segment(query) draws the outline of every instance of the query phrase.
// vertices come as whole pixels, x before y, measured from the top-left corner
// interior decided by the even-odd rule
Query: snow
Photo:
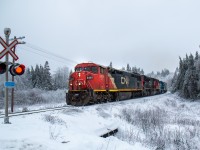
[[[11,124],[3,124],[3,118],[0,118],[0,150],[76,150],[145,150],[156,149],[156,147],[145,143],[139,140],[132,142],[125,139],[119,138],[123,131],[127,131],[131,128],[133,129],[132,133],[137,133],[141,138],[145,138],[144,134],[141,133],[139,127],[133,126],[122,118],[121,114],[123,109],[124,110],[132,109],[131,110],[141,109],[142,110],[160,108],[171,114],[169,119],[172,119],[176,117],[176,119],[184,118],[189,119],[200,120],[200,109],[199,102],[189,102],[182,99],[177,96],[170,93],[160,95],[141,98],[136,98],[131,100],[108,103],[82,107],[70,107],[63,110],[59,110],[30,115],[10,117]],[[112,136],[105,138],[98,136],[108,128],[117,128],[118,126],[119,132],[116,136]],[[170,129],[177,126],[177,124],[169,124],[164,127]],[[196,136],[193,141],[197,141]],[[195,144],[200,147],[197,142]]]

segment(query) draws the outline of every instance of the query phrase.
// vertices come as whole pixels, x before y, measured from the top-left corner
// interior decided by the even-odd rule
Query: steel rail
[[[64,106],[62,107],[51,108],[45,109],[35,110],[23,112],[9,113],[9,117],[17,116],[26,115],[38,113],[46,112],[51,111],[60,110],[72,107],[73,106]],[[0,118],[4,118],[5,116],[5,114],[1,114],[0,117]]]

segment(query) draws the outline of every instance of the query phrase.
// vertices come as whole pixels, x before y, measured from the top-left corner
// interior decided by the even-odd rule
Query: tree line
[[[189,56],[186,53],[186,57],[182,59],[183,58],[179,57],[179,68],[176,69],[174,76],[172,80],[172,92],[179,92],[182,97],[187,98],[195,99],[200,98],[200,59],[198,52],[197,51],[194,57],[191,53]]]
[[[44,65],[38,65],[38,63],[35,67],[31,66],[30,68],[27,68],[23,76],[16,76],[16,89],[19,90],[36,88],[44,90],[53,90],[62,89],[66,89],[68,85],[69,69],[66,67],[62,68],[58,68],[53,75],[51,74],[49,64],[47,60]]]
[[[144,73],[143,69],[141,69],[136,67],[132,67],[128,64],[130,63],[128,63],[126,68],[124,67],[123,66],[121,70],[125,71],[130,72],[138,73],[143,75]],[[113,67],[112,62],[110,62],[109,67],[112,68]]]

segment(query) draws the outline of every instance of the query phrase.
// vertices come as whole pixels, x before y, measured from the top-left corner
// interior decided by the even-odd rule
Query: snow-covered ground
[[[200,107],[199,102],[189,102],[182,99],[177,96],[167,92],[166,94],[117,102],[101,104],[84,107],[72,107],[57,111],[14,117],[10,117],[11,124],[3,124],[3,118],[0,118],[0,150],[134,150],[169,149],[200,149]],[[109,126],[118,126],[119,131],[116,135],[105,138],[100,137],[101,132]]]

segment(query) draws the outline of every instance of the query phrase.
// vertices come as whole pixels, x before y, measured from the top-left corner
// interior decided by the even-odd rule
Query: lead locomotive
[[[75,72],[70,75],[69,82],[69,89],[66,95],[66,101],[68,105],[81,106],[94,103],[98,103],[110,101],[116,101],[125,99],[129,99],[138,96],[148,96],[167,92],[166,83],[150,77],[136,73],[132,73],[100,65],[93,63],[82,63],[75,66]]]

